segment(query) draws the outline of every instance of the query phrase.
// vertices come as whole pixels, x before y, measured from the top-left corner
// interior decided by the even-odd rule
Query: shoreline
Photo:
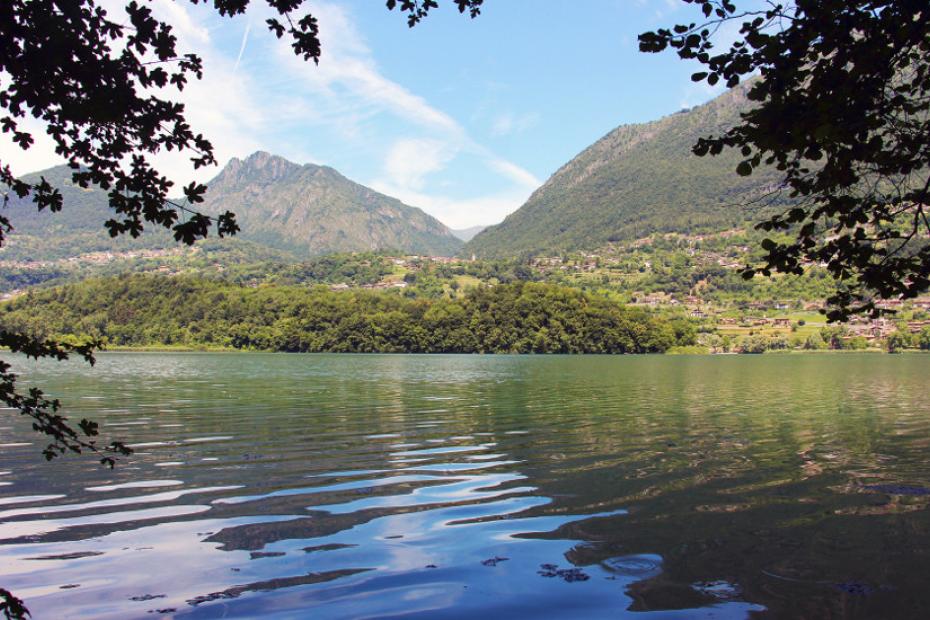
[[[498,352],[474,352],[470,353],[441,351],[429,352],[406,352],[384,351],[361,352],[339,351],[291,351],[248,349],[228,347],[187,347],[167,345],[153,345],[140,347],[124,346],[105,347],[95,350],[95,354],[106,353],[216,353],[247,354],[254,353],[294,355],[310,354],[315,355],[331,354],[348,355],[419,355],[423,356],[440,355],[493,356],[499,355],[536,357],[565,356],[579,357],[590,356],[632,357],[659,356],[723,357],[750,357],[796,355],[840,355],[863,354],[879,355],[926,354],[930,352],[918,349],[909,349],[890,353],[884,350],[875,348],[859,350],[778,350],[754,353],[696,351],[692,350],[684,351],[671,350],[660,353],[524,353]],[[0,353],[10,353],[8,348],[0,348]]]

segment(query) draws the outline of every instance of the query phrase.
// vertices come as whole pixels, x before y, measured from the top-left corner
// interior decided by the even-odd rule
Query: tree
[[[171,228],[177,241],[188,244],[207,236],[212,228],[221,237],[238,231],[234,215],[228,211],[214,218],[195,211],[207,187],[194,182],[182,188],[184,200],[172,200],[173,183],[152,165],[150,158],[163,150],[189,153],[194,169],[216,163],[211,142],[186,123],[184,106],[160,95],[167,87],[182,90],[191,78],[201,78],[204,67],[198,54],[178,50],[171,24],[158,20],[143,2],[127,0],[124,15],[112,16],[93,0],[6,0],[0,4],[0,127],[24,150],[34,144],[34,137],[25,127],[30,119],[39,120],[72,170],[72,182],[83,188],[94,186],[107,191],[114,217],[104,223],[111,235],[140,235],[147,224]],[[102,462],[113,467],[115,455],[130,453],[119,441],[102,447],[96,443],[97,424],[83,419],[74,427],[59,411],[60,401],[46,399],[40,389],[32,388],[25,394],[16,391],[16,375],[9,364],[0,360],[0,401],[32,419],[34,429],[52,440],[42,453],[49,459],[64,453],[89,450],[100,453]],[[276,38],[289,37],[295,54],[318,63],[321,56],[317,19],[306,9],[307,0],[264,0],[278,15],[265,22]],[[101,343],[68,344],[0,330],[0,346],[35,358],[50,357],[62,360],[75,353],[93,364],[93,350]],[[4,206],[11,192],[22,198],[30,197],[39,210],[61,211],[63,195],[43,178],[31,185],[14,177],[8,164],[0,159],[0,184],[5,185]],[[401,8],[412,27],[438,6],[436,0],[387,0],[387,9]],[[22,618],[28,613],[19,598],[0,588],[0,609],[7,618]],[[214,0],[213,6],[221,16],[244,14],[251,0]],[[460,12],[476,17],[484,0],[454,0]],[[0,213],[0,247],[13,227],[8,218]]]
[[[823,339],[817,332],[812,332],[805,340],[803,345],[804,349],[809,350],[821,350],[826,348],[827,346]]]
[[[705,19],[702,23],[681,24],[640,35],[640,50],[650,53],[674,48],[680,57],[705,65],[692,79],[712,86],[723,80],[729,88],[751,78],[748,98],[756,105],[742,115],[742,122],[721,135],[701,138],[692,150],[699,156],[719,154],[724,148],[738,148],[743,158],[735,172],[746,177],[762,165],[774,166],[784,174],[784,186],[772,193],[787,191],[794,200],[792,207],[758,224],[760,230],[788,234],[764,240],[762,246],[767,253],[761,266],[745,268],[744,277],[776,271],[800,274],[808,264],[822,263],[845,287],[828,299],[830,320],[843,320],[856,311],[878,314],[877,298],[913,298],[930,285],[930,157],[930,15],[926,0],[798,0],[781,4],[769,1],[765,10],[738,10],[733,0],[682,0],[700,7]],[[720,28],[730,22],[741,23],[738,39],[725,51],[716,53],[713,41]]]
[[[887,349],[889,353],[897,353],[913,345],[910,334],[900,331],[895,331],[888,336],[886,343]]]
[[[848,331],[845,327],[839,326],[826,326],[820,329],[821,340],[831,349],[838,350],[843,349],[843,338],[848,335]]]
[[[916,342],[918,346],[921,350],[930,350],[930,327],[925,327],[916,335]]]

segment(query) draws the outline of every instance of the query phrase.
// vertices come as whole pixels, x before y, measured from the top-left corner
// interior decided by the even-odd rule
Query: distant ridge
[[[592,249],[612,241],[630,240],[662,232],[714,232],[758,220],[761,206],[737,207],[778,186],[780,177],[774,169],[758,169],[751,177],[739,177],[734,171],[740,154],[729,150],[716,157],[696,157],[690,150],[699,138],[719,134],[739,121],[739,114],[751,105],[745,95],[748,85],[742,85],[703,105],[649,123],[617,127],[563,166],[518,209],[500,224],[486,229],[467,243],[462,253],[488,257],[521,254],[548,254],[569,250]]]
[[[217,213],[227,210],[234,212],[241,228],[241,238],[305,256],[336,252],[394,250],[410,253],[452,256],[463,245],[447,227],[421,210],[349,180],[330,167],[309,164],[300,165],[259,150],[243,160],[233,158],[209,184],[204,204],[198,206],[208,213]]]
[[[204,203],[196,206],[205,213],[214,214],[229,210],[236,214],[241,230],[237,238],[303,258],[324,253],[383,250],[415,254],[453,256],[463,244],[445,225],[421,210],[351,181],[329,167],[297,164],[265,152],[257,152],[244,159],[233,158],[209,184]],[[7,211],[14,227],[8,246],[3,249],[0,258],[31,261],[65,258],[91,252],[118,251],[139,248],[176,248],[177,244],[169,231],[150,224],[140,238],[134,239],[126,235],[111,239],[103,223],[116,216],[109,206],[106,192],[94,188],[84,189],[71,184],[71,168],[63,165],[23,176],[24,180],[36,182],[42,176],[62,192],[64,206],[60,213],[38,212],[30,198],[11,197]]]
[[[450,229],[451,233],[458,238],[465,242],[470,241],[475,236],[489,227],[485,225],[479,225],[461,229]]]

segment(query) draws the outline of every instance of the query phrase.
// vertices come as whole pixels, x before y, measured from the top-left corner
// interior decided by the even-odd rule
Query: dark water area
[[[657,357],[385,356],[104,353],[96,366],[15,361],[25,380],[61,397],[70,416],[96,418],[106,439],[124,439],[137,450],[110,472],[88,457],[68,457],[47,464],[39,453],[43,443],[13,411],[0,412],[0,584],[26,600],[35,618],[745,618],[930,618],[930,396],[930,356],[840,355]]]

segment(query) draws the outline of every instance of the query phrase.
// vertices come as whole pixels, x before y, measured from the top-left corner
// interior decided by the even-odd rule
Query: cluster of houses
[[[784,328],[786,329],[791,327],[791,320],[787,317],[749,317],[745,318],[727,317],[720,317],[717,321],[717,325],[728,326],[740,326],[763,327]]]
[[[409,271],[418,271],[430,264],[455,265],[476,261],[474,254],[470,259],[464,259],[455,257],[410,255],[408,256],[386,257],[393,265],[402,267]]]
[[[631,297],[631,305],[654,307],[666,305],[673,306],[677,306],[682,303],[672,295],[664,292],[648,293],[643,293],[639,291],[635,291]]]
[[[899,299],[891,299],[878,301],[875,305],[879,308],[884,309],[897,310],[909,305],[916,309],[930,311],[930,297],[922,297],[907,301]]]
[[[542,273],[550,273],[555,271],[592,273],[600,267],[602,259],[598,254],[591,254],[581,253],[580,257],[576,260],[563,258],[559,256],[545,257],[535,257],[529,260],[529,264]]]
[[[870,319],[863,317],[853,317],[847,325],[849,334],[846,338],[859,337],[863,337],[870,341],[884,339],[897,330],[895,323],[886,318]]]
[[[0,260],[0,269],[11,269],[36,270],[64,265],[71,265],[92,264],[97,265],[106,264],[118,260],[163,258],[180,254],[184,252],[194,253],[199,252],[200,248],[195,247],[191,248],[145,249],[116,252],[105,251],[88,253],[56,260],[26,261],[18,261]]]
[[[407,287],[408,283],[402,280],[398,281],[382,281],[371,284],[361,284],[358,288],[374,290],[395,289],[402,289]],[[346,283],[338,283],[329,286],[330,290],[335,291],[345,291],[353,287]]]

